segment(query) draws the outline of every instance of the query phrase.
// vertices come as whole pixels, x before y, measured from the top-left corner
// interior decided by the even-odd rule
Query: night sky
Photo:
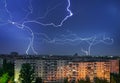
[[[30,49],[28,51],[29,54],[34,54],[34,50],[35,51],[39,54],[45,54],[68,55],[72,55],[76,53],[80,55],[85,55],[85,53],[81,50],[88,51],[89,46],[88,42],[92,42],[92,41],[96,36],[96,40],[91,47],[91,55],[120,55],[120,0],[70,0],[70,5],[69,9],[73,14],[73,15],[69,17],[63,22],[62,26],[56,27],[49,25],[46,26],[38,23],[48,24],[52,23],[56,25],[60,25],[63,19],[65,19],[70,13],[67,9],[69,0],[0,0],[0,54],[9,54],[9,53],[14,51],[19,53],[20,54],[25,54],[28,47],[31,45]],[[30,22],[28,22],[23,25],[27,27],[25,27],[21,28],[22,24],[27,21],[33,21],[33,20],[40,23]],[[31,29],[34,35],[34,38],[33,42],[30,42],[32,39],[31,33]],[[101,41],[106,38],[105,42],[101,42]],[[112,39],[113,41],[114,42],[110,43]],[[13,24],[10,22],[14,22]]]

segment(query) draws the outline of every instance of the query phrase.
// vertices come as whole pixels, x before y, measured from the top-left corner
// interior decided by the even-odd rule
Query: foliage
[[[85,80],[86,82],[84,83],[91,83],[89,76],[88,78],[87,76]]]
[[[98,77],[94,78],[94,82],[90,82],[90,79],[88,78],[84,79],[86,80],[82,79],[78,80],[78,83],[109,83],[106,79],[96,78]]]
[[[105,79],[99,78],[95,77],[97,78],[94,78],[94,82],[97,83],[110,83]]]
[[[34,79],[34,69],[29,63],[26,63],[22,64],[22,67],[20,71],[19,80],[23,83],[33,83]]]
[[[3,74],[0,78],[0,83],[7,83],[10,77],[9,77],[8,73]]]
[[[64,78],[64,83],[69,83],[68,80],[68,78]]]
[[[0,67],[0,78],[2,76],[4,72],[2,67],[1,69]]]
[[[77,81],[79,82],[77,83],[85,83],[87,82],[83,79],[81,79]]]
[[[9,81],[7,82],[10,83],[16,83],[14,81],[14,77],[11,77]]]
[[[112,73],[111,76],[111,83],[113,82],[116,83],[120,83],[120,74],[116,74]]]
[[[111,83],[116,83],[116,81],[114,77],[112,75],[111,77]]]
[[[4,73],[8,73],[8,74],[11,78],[14,74],[14,64],[10,62],[7,62],[5,59],[3,62],[3,67],[2,72]]]
[[[5,58],[3,61],[3,66],[4,67],[0,68],[0,83],[14,83],[12,82],[7,82],[13,78],[13,80],[14,80],[13,76],[14,78],[14,64],[10,62],[7,62]],[[10,78],[11,76],[12,78]]]
[[[35,83],[42,83],[42,78],[40,77],[36,77]]]

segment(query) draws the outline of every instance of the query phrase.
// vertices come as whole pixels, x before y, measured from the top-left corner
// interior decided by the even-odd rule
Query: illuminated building
[[[120,66],[119,65],[120,61],[119,63],[120,60],[110,60],[111,68],[110,69],[111,71],[109,72],[119,74],[119,68]]]
[[[74,81],[72,80],[76,81],[80,79],[86,79],[86,76],[87,78],[88,76],[93,83],[94,78],[96,77],[104,79],[108,79],[106,80],[110,81],[110,62],[106,61],[95,61],[93,62],[69,62],[68,67],[67,65],[67,69],[68,73],[67,71],[67,78],[68,76],[69,80]]]
[[[62,59],[63,60],[53,59],[48,59],[50,58],[46,59],[43,59],[39,58],[41,59],[29,58],[30,59],[26,58],[28,59],[24,58],[18,58],[20,59],[16,59],[15,62],[15,79],[14,79],[16,83],[19,83],[19,77],[20,71],[22,64],[26,63],[30,63],[31,65],[35,67],[35,76],[37,77],[41,77],[44,82],[46,83],[50,82],[48,83],[55,83],[53,82],[61,83],[63,82],[65,77],[66,77],[64,70],[63,72],[64,67],[67,63],[69,61]]]
[[[110,81],[110,62],[105,60],[86,61],[81,61],[81,58],[79,61],[77,57],[76,61],[75,59],[72,59],[68,57],[61,57],[63,58],[57,57],[48,57],[46,58],[20,58],[15,60],[15,79],[16,83],[19,83],[18,77],[19,79],[19,74],[21,67],[23,63],[29,63],[33,66],[35,67],[35,76],[37,77],[41,77],[44,82],[47,83],[62,83],[64,82],[64,78],[68,77],[68,80],[71,81],[76,81],[80,79],[86,79],[84,78],[89,77],[92,83],[95,77],[96,77],[104,79],[108,79],[106,80]]]

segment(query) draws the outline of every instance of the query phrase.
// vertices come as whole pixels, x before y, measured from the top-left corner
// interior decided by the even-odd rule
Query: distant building
[[[50,56],[52,57],[42,58],[20,58],[15,60],[15,76],[14,81],[15,79],[16,83],[19,83],[19,80],[18,80],[20,72],[21,67],[23,63],[29,63],[33,66],[35,67],[35,76],[37,77],[41,77],[44,82],[47,83],[63,83],[64,79],[64,78],[68,77],[69,79],[69,81],[77,81],[79,79],[86,79],[84,78],[89,77],[92,82],[95,76],[96,77],[100,77],[98,78],[108,79],[106,80],[110,81],[110,62],[108,61],[98,61],[100,60],[96,61],[79,61],[77,60],[79,59],[75,59],[78,61],[73,60],[70,59],[72,58],[66,57],[58,57],[56,56],[54,57]]]
[[[111,67],[110,70],[111,73],[119,74],[120,70],[119,72],[120,66],[120,60],[110,60]]]
[[[4,67],[3,66],[3,60],[4,59],[0,58],[0,68]]]

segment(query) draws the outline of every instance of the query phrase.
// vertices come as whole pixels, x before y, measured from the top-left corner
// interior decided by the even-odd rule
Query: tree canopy
[[[26,63],[22,64],[22,66],[20,72],[19,79],[21,82],[22,83],[33,83],[34,79],[34,67],[32,67],[29,63]]]

